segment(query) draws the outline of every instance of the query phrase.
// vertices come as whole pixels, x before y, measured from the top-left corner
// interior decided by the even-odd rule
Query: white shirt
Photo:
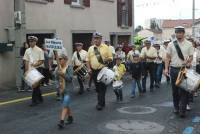
[[[84,61],[88,61],[88,56],[87,51],[86,51],[82,49],[82,50],[79,51],[79,56],[80,54],[81,62],[78,58],[77,55],[77,51],[75,51],[72,57],[72,63],[76,66],[80,66],[83,62]]]
[[[115,50],[113,46],[110,45],[108,46],[110,50],[112,53],[113,54],[115,54]]]
[[[137,50],[132,51],[134,50],[132,50],[128,52],[127,56],[127,60],[133,60],[130,58],[132,58],[134,54],[140,55],[140,52]]]
[[[37,63],[37,62],[42,60],[43,62],[44,60],[44,51],[40,48],[38,46],[34,46],[32,49],[31,47],[26,50],[24,55],[23,60],[30,62],[29,63],[29,64],[33,64]],[[43,64],[39,66],[37,67],[42,67],[43,65]]]

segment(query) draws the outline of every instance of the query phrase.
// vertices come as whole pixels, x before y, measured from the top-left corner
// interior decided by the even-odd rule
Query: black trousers
[[[181,113],[185,113],[186,111],[186,107],[188,103],[188,100],[189,92],[185,91],[185,90],[180,88],[175,85],[177,77],[178,77],[178,75],[180,68],[176,68],[172,67],[170,69],[171,82],[172,90],[173,101],[174,107],[175,109],[180,111]]]
[[[100,71],[101,70],[92,70],[92,78],[94,82],[96,89],[97,95],[98,105],[102,106],[103,108],[105,105],[105,100],[106,90],[107,88],[105,84],[101,82],[97,82],[97,77]]]
[[[77,75],[78,82],[80,87],[80,92],[83,92],[84,90],[84,88],[83,81],[79,75]]]
[[[154,63],[152,62],[143,62],[142,67],[142,76],[143,74],[142,80],[142,84],[143,92],[146,92],[146,80],[148,76],[148,72],[150,75],[150,88],[151,90],[154,86]]]
[[[35,88],[33,88],[32,97],[32,103],[36,103],[43,102],[43,99],[42,94],[40,88],[40,84]],[[42,68],[37,68],[37,70],[41,73],[42,72]]]
[[[49,83],[50,75],[51,75],[49,69],[50,68],[43,68],[43,74],[45,78],[44,79],[44,83],[47,84]]]

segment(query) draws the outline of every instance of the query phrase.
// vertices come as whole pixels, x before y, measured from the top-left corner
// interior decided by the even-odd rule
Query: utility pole
[[[16,24],[16,21],[15,24],[15,50],[14,48],[15,52],[15,59],[16,65],[15,69],[16,75],[15,74],[16,78],[15,76],[16,84],[16,86],[19,90],[21,87],[21,81],[22,75],[23,73],[21,68],[22,62],[22,57],[20,57],[20,48],[25,40],[26,40],[26,33],[25,29],[26,31],[25,22],[25,0],[14,0],[14,11],[16,12],[18,12],[16,11],[21,12],[21,24]]]
[[[192,35],[194,39],[195,35],[195,0],[193,0],[192,6],[193,4],[192,13],[193,24],[192,27]]]
[[[132,22],[133,32],[132,41],[130,42],[133,42],[132,45],[134,43],[133,39],[134,39],[135,33],[135,2],[134,4],[135,0],[132,0]]]

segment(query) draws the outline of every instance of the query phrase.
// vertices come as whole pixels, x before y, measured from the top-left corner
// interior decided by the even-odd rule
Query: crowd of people
[[[144,40],[142,45],[139,48],[134,45],[121,44],[116,47],[116,49],[111,45],[109,41],[102,42],[102,34],[97,32],[93,34],[92,44],[87,51],[83,49],[83,43],[77,42],[74,44],[76,49],[71,60],[64,49],[59,52],[55,51],[49,52],[43,45],[42,49],[36,45],[38,40],[36,36],[28,36],[28,43],[24,43],[23,47],[21,50],[21,56],[23,56],[23,63],[22,68],[24,73],[28,71],[31,66],[35,68],[45,76],[45,80],[42,80],[42,85],[46,85],[50,84],[50,79],[55,78],[57,91],[57,95],[62,102],[63,108],[61,113],[60,120],[58,124],[59,128],[64,128],[65,122],[65,118],[67,118],[67,123],[71,124],[73,122],[73,118],[70,106],[71,101],[69,89],[72,88],[73,75],[76,75],[79,85],[79,89],[78,94],[83,94],[85,89],[83,81],[88,77],[90,87],[93,80],[97,94],[97,103],[96,108],[99,112],[104,109],[106,105],[105,94],[106,96],[107,85],[103,82],[98,80],[97,78],[102,68],[107,67],[114,71],[115,76],[112,83],[113,91],[116,96],[116,101],[123,101],[123,76],[127,73],[131,75],[132,77],[130,93],[130,97],[133,98],[136,96],[136,89],[137,87],[139,96],[145,94],[148,89],[153,93],[156,88],[160,88],[162,78],[164,71],[166,82],[172,84],[172,93],[174,108],[174,113],[183,118],[185,118],[187,107],[189,111],[189,101],[192,101],[193,95],[194,95],[177,86],[175,83],[181,68],[186,66],[188,67],[196,66],[196,71],[200,74],[200,44],[192,40],[187,40],[185,37],[185,28],[180,26],[175,28],[175,32],[176,38],[172,40],[165,40],[161,41],[159,40],[153,41],[148,38]],[[31,106],[35,106],[43,101],[39,83],[36,87],[32,88],[32,101]],[[150,84],[148,88],[146,86],[148,75],[150,79]],[[22,79],[22,90],[24,90],[25,83]],[[179,45],[178,50],[176,43]],[[180,55],[181,52],[182,58]]]

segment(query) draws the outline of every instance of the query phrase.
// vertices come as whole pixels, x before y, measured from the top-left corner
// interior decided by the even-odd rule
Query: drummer
[[[25,71],[27,72],[30,68],[31,67],[35,68],[40,72],[42,72],[42,68],[44,61],[44,54],[43,50],[39,48],[36,44],[37,44],[38,38],[34,36],[29,36],[28,38],[28,42],[30,46],[30,48],[28,48],[25,52],[23,59],[24,61],[25,59]],[[43,102],[43,99],[42,94],[40,88],[40,84],[37,84],[39,85],[35,88],[33,88],[32,97],[32,102],[30,106],[36,106],[38,104]]]
[[[83,50],[83,43],[79,42],[81,43],[75,43],[75,46],[76,50],[73,54],[72,59],[72,63],[74,67],[74,70],[81,66],[81,65],[85,65],[88,60],[87,55],[87,51]],[[77,77],[80,88],[78,94],[80,94],[80,95],[84,93],[84,89],[83,78],[78,74],[77,73]],[[87,71],[86,69],[85,71]]]
[[[102,43],[102,35],[101,33],[95,32],[93,35],[93,37],[94,45],[90,46],[89,50],[88,51],[88,60],[87,65],[89,69],[89,72],[92,72],[92,77],[94,81],[96,89],[98,102],[96,106],[97,111],[98,110],[102,110],[105,106],[105,100],[106,88],[107,88],[105,84],[101,82],[97,82],[97,77],[102,68],[105,67],[105,62],[109,62],[113,60],[112,52],[110,50],[108,46]]]
[[[181,89],[175,85],[178,74],[181,68],[185,66],[185,65],[190,66],[193,58],[193,47],[191,43],[185,39],[185,28],[181,26],[175,27],[176,42],[177,40],[178,44],[177,46],[180,48],[181,51],[177,51],[179,50],[175,48],[174,42],[170,42],[168,46],[167,51],[165,66],[165,75],[169,75],[169,73],[170,73],[171,79],[172,93],[173,97],[174,111],[175,114],[179,114],[181,118],[184,118],[186,115],[186,106],[188,102],[188,97],[189,93],[186,91],[182,89]],[[181,60],[181,52],[183,56]],[[168,68],[170,65],[170,72]],[[182,60],[183,59],[185,60]]]

